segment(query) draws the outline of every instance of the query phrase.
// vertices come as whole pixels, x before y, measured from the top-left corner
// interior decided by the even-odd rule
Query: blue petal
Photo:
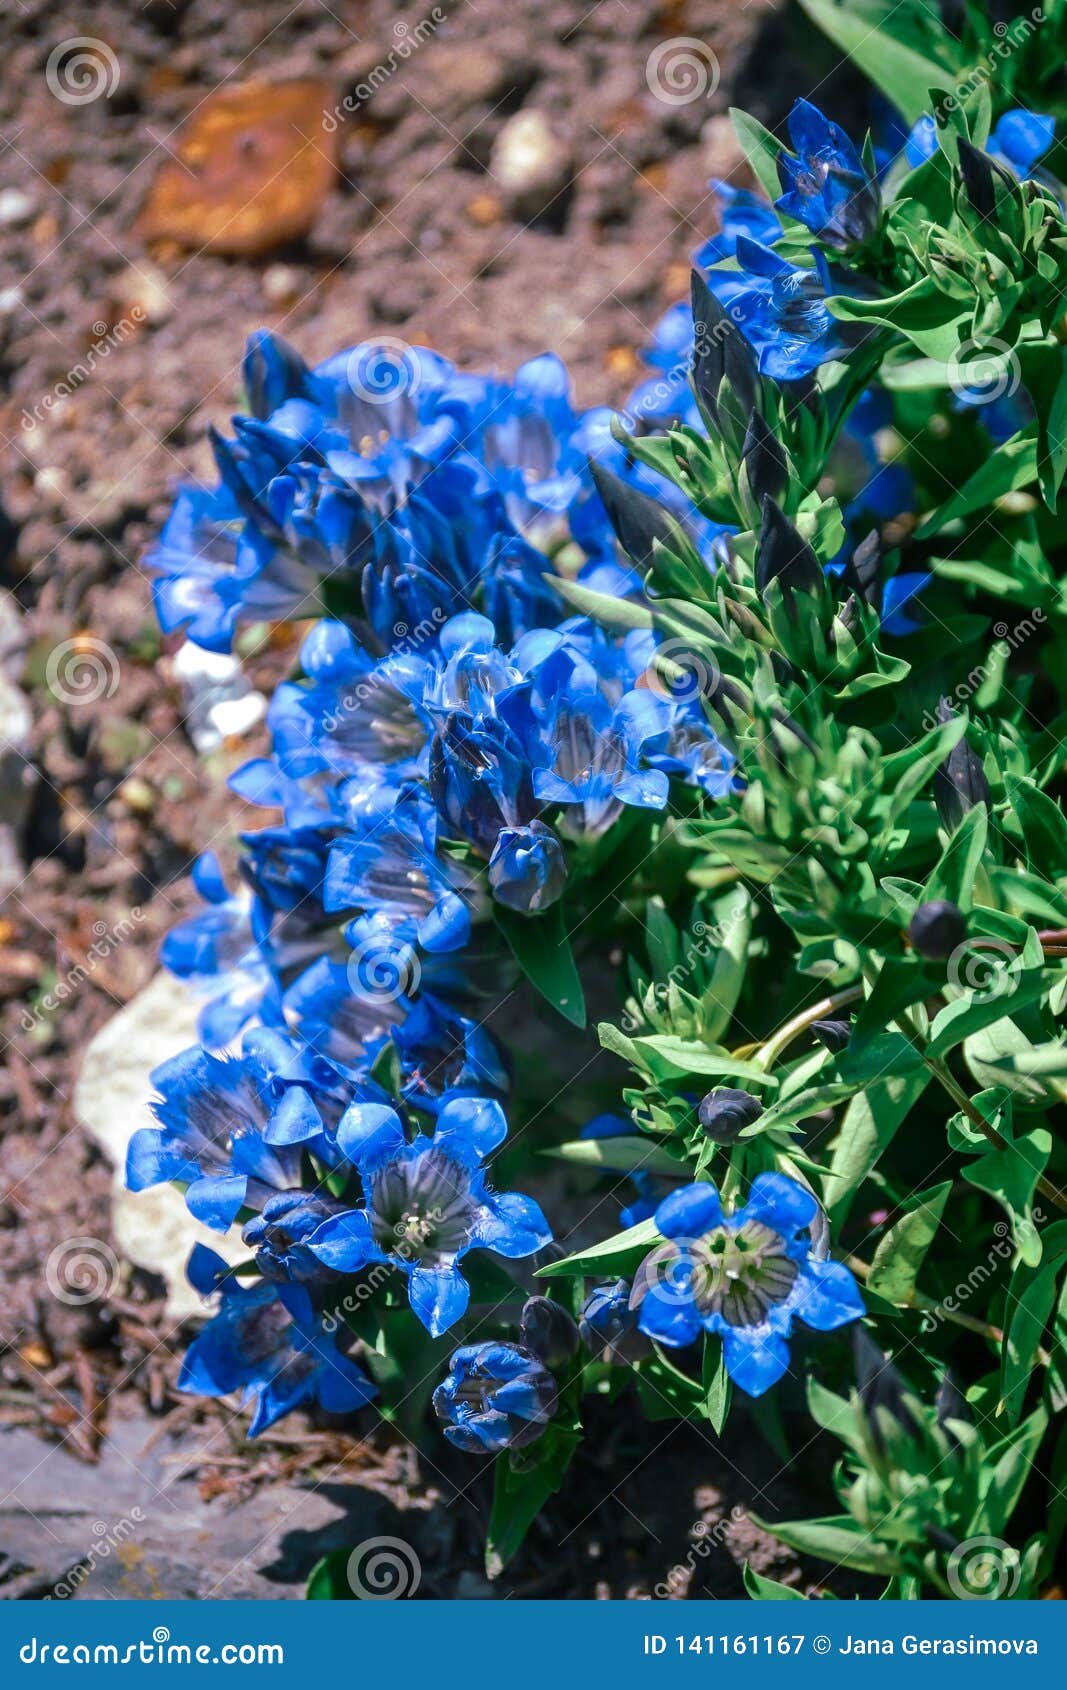
[[[347,1109],[338,1126],[337,1137],[340,1147],[347,1157],[363,1172],[368,1172],[397,1155],[406,1144],[402,1123],[394,1110],[385,1105],[356,1103]]]
[[[223,1176],[206,1176],[193,1181],[187,1188],[185,1194],[186,1205],[193,1217],[215,1231],[227,1232],[245,1202],[248,1180],[244,1175]]]
[[[189,1258],[186,1271],[189,1283],[201,1296],[208,1296],[217,1289],[220,1277],[225,1276],[229,1270],[226,1262],[219,1254],[203,1244],[198,1243],[194,1246]]]
[[[1055,118],[1019,108],[1005,114],[995,126],[990,141],[990,151],[1000,151],[1021,176],[1028,175],[1042,155],[1049,149],[1055,136]]]
[[[701,1321],[694,1302],[681,1300],[677,1289],[665,1290],[658,1286],[652,1286],[642,1301],[638,1318],[639,1330],[667,1347],[680,1347],[695,1341],[702,1331]]]
[[[455,1268],[436,1270],[414,1267],[409,1276],[411,1309],[434,1338],[439,1337],[466,1313],[471,1290],[462,1274]]]
[[[844,1264],[830,1260],[820,1261],[810,1260],[805,1266],[791,1300],[794,1312],[810,1327],[819,1331],[830,1331],[862,1316],[865,1310],[857,1284],[851,1272]]]
[[[815,1197],[796,1181],[778,1173],[768,1172],[760,1175],[753,1181],[746,1204],[733,1217],[734,1225],[739,1226],[749,1219],[759,1220],[788,1236],[809,1224],[819,1210]]]
[[[704,1183],[696,1183],[682,1188],[670,1194],[657,1208],[655,1217],[657,1230],[666,1238],[683,1239],[700,1237],[723,1223],[723,1213],[718,1194],[714,1186]]]
[[[519,1193],[492,1194],[487,1201],[492,1214],[479,1223],[475,1240],[477,1244],[509,1259],[518,1259],[531,1255],[552,1241],[552,1233],[540,1207],[532,1198]]]
[[[356,1273],[371,1260],[380,1258],[380,1253],[374,1244],[368,1219],[362,1210],[351,1210],[325,1220],[306,1241],[306,1246],[316,1258],[326,1266],[343,1273]]]
[[[462,1097],[445,1100],[438,1115],[433,1140],[466,1166],[472,1165],[498,1147],[507,1135],[507,1121],[500,1104],[493,1100],[474,1097]]]
[[[727,1328],[723,1335],[723,1352],[726,1371],[735,1384],[753,1398],[761,1396],[785,1374],[789,1361],[789,1348],[784,1339],[762,1326],[751,1328]]]

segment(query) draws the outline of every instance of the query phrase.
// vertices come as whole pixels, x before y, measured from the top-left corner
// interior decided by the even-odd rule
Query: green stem
[[[858,984],[824,998],[793,1017],[773,1033],[756,1051],[753,1059],[757,1064],[768,1070],[788,1046],[792,1042],[814,1023],[831,1015],[837,1010],[861,999],[863,995],[863,986]]]

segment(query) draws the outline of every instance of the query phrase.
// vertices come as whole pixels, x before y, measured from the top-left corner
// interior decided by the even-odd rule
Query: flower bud
[[[739,1137],[743,1129],[757,1120],[764,1110],[758,1098],[740,1089],[721,1088],[707,1093],[698,1106],[698,1120],[708,1139],[717,1144],[733,1144]]]
[[[544,1296],[532,1296],[524,1305],[520,1320],[520,1342],[548,1367],[558,1366],[575,1354],[579,1343],[578,1327],[571,1316],[561,1304]]]
[[[920,905],[916,910],[909,925],[909,936],[915,949],[921,956],[931,959],[943,959],[948,957],[966,938],[966,922],[963,913],[955,903],[947,900],[935,900]]]

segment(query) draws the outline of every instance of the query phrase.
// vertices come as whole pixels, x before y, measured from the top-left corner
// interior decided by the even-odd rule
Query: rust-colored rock
[[[135,232],[147,241],[174,241],[182,247],[244,257],[258,257],[308,234],[332,185],[336,170],[336,137],[323,128],[322,113],[332,98],[329,85],[312,78],[279,83],[255,81],[224,87],[207,97],[180,131],[170,156],[161,164],[135,225]]]

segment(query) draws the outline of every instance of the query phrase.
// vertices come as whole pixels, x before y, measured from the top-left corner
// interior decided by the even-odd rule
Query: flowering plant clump
[[[205,908],[168,937],[165,963],[203,994],[202,1045],[157,1070],[156,1128],[130,1144],[130,1185],[178,1181],[196,1218],[246,1247],[236,1269],[200,1249],[190,1273],[219,1309],[188,1350],[183,1387],[255,1400],[252,1436],[294,1406],[373,1414],[495,1464],[487,1565],[498,1571],[582,1452],[582,1412],[632,1386],[649,1419],[692,1418],[713,1437],[837,1439],[839,1513],[765,1526],[799,1551],[877,1578],[887,1596],[1033,1596],[1047,1581],[1067,1516],[1049,1502],[1067,1485],[1063,1345],[1067,1330],[1067,1040],[1067,819],[1064,814],[1067,359],[1067,165],[1046,48],[1024,33],[1012,47],[976,3],[961,34],[937,33],[919,0],[865,8],[806,0],[808,11],[884,85],[872,134],[855,136],[800,99],[779,139],[742,114],[735,120],[760,192],[719,187],[720,227],[695,254],[692,297],[661,320],[625,414],[575,410],[562,364],[546,353],[505,379],[470,376],[427,349],[363,343],[313,368],[274,335],[254,335],[244,364],[248,410],[215,445],[218,487],[182,491],[151,559],[164,629],[222,651],[265,622],[309,622],[296,670],[270,701],[271,754],[237,769],[232,786],[271,818],[241,840],[236,881],[208,854],[193,871]],[[754,1599],[787,1592],[749,1572]],[[587,1033],[587,1000],[612,1005]]]

